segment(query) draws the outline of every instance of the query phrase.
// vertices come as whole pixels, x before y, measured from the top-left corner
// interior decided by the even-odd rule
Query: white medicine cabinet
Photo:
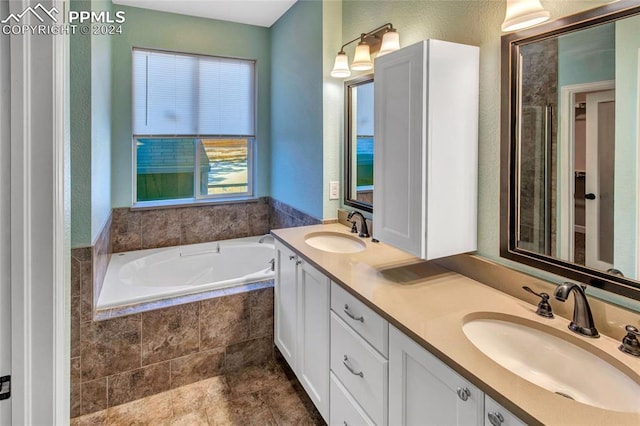
[[[374,174],[377,178],[374,188],[375,211],[374,237],[423,259],[432,259],[477,250],[477,161],[479,82],[479,47],[434,40],[426,40],[377,58],[375,62],[374,102],[375,106]]]

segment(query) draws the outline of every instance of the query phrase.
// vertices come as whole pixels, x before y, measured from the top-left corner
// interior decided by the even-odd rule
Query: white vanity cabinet
[[[298,308],[297,263],[298,259],[295,253],[277,241],[275,243],[275,276],[274,299],[274,340],[281,353],[290,366],[295,371],[297,348],[297,322]]]
[[[467,381],[414,341],[394,327],[390,325],[389,336],[389,425],[449,425],[478,426],[483,425],[484,401],[484,393]]]
[[[501,406],[427,350],[395,327],[370,307],[299,256],[276,239],[275,317],[274,334],[275,343],[320,413],[329,425],[423,426],[427,425],[502,426],[524,426],[523,422]]]
[[[475,250],[477,229],[477,162],[479,75],[479,48],[465,45],[435,40],[426,40],[375,59],[375,107],[374,174],[377,178],[374,186],[375,214],[374,237],[423,259],[432,259]]]
[[[275,343],[289,364],[318,410],[326,421],[329,417],[329,343],[330,279],[276,240],[276,273],[274,298],[274,335]]]

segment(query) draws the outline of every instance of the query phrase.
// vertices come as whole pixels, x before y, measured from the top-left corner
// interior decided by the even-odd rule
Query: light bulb
[[[356,48],[353,62],[351,66],[351,69],[361,71],[370,70],[373,68],[373,64],[371,60],[370,51],[369,45],[365,42],[361,41]]]
[[[384,33],[381,44],[381,47],[377,57],[379,57],[396,50],[400,49],[399,40],[399,36],[398,32],[394,29],[390,29]]]
[[[541,23],[549,19],[550,13],[543,8],[539,0],[507,0],[507,7],[504,21],[501,27],[503,32],[516,31]]]
[[[341,78],[349,77],[351,74],[348,63],[348,57],[344,51],[340,51],[337,55],[335,61],[334,66],[330,74],[332,77]]]

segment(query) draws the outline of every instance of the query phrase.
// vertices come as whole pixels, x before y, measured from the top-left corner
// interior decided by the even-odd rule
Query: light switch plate
[[[330,188],[329,199],[331,200],[335,200],[339,199],[339,181],[330,181]]]

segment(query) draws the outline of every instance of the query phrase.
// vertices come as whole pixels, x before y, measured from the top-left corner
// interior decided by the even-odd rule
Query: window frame
[[[203,204],[219,204],[248,201],[256,199],[255,192],[255,179],[257,175],[257,148],[258,138],[257,134],[258,120],[258,75],[257,60],[237,57],[186,52],[134,46],[131,52],[132,61],[131,66],[132,79],[131,100],[131,125],[132,139],[131,143],[132,157],[132,208],[169,207]],[[253,121],[253,135],[204,134],[175,135],[157,134],[133,134],[134,92],[135,80],[134,76],[133,55],[136,50],[140,51],[155,52],[193,57],[216,58],[253,62]],[[141,138],[183,139],[193,139],[194,159],[193,197],[188,198],[166,199],[142,201],[137,201],[137,141]],[[247,143],[247,191],[235,194],[200,194],[199,185],[201,181],[198,171],[200,166],[201,156],[197,141],[204,139],[245,139]]]

